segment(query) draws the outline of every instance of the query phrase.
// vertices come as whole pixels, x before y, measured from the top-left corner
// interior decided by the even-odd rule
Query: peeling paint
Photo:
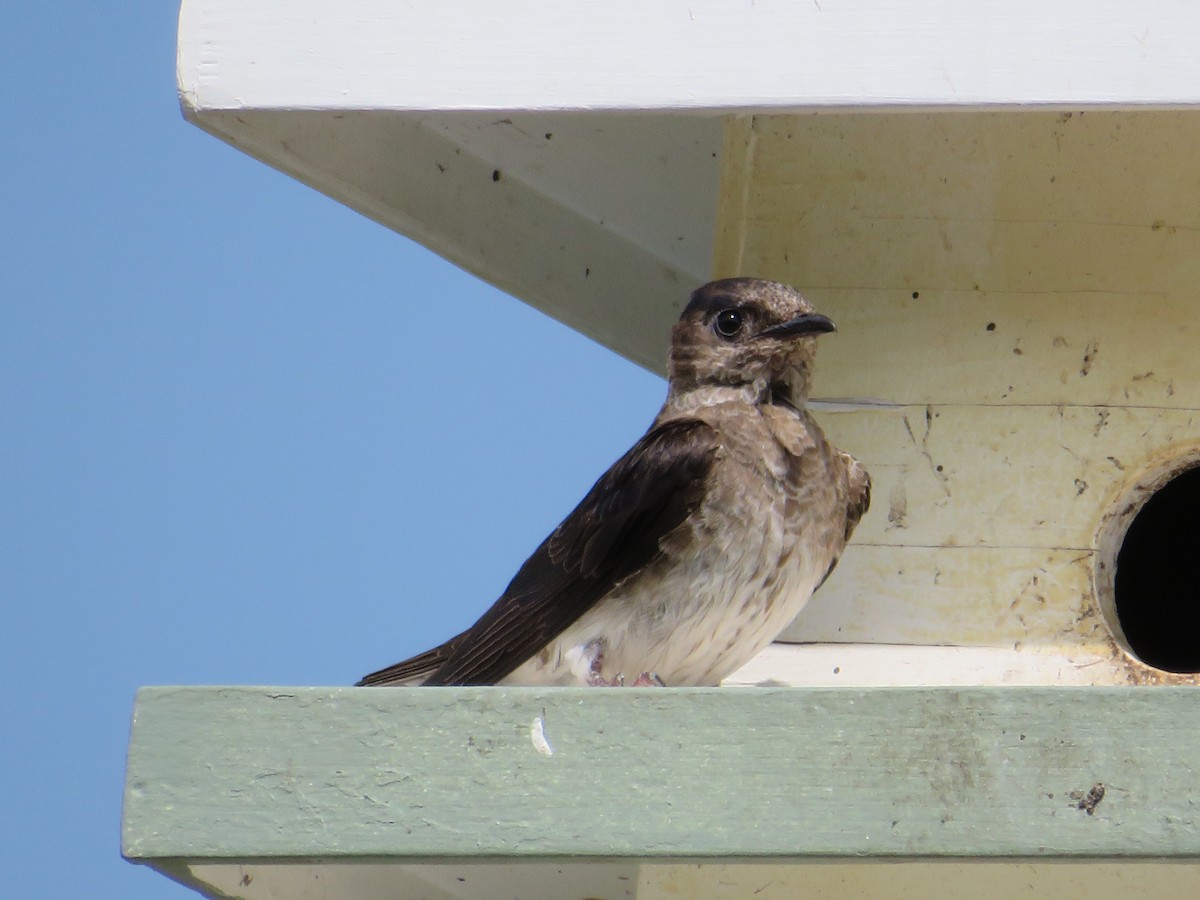
[[[907,496],[903,483],[896,483],[889,493],[889,504],[888,517],[889,528],[905,528],[907,513]]]
[[[535,716],[531,724],[530,731],[531,742],[535,751],[544,756],[548,757],[553,756],[555,751],[549,742],[545,734],[544,720],[542,716]]]
[[[1099,344],[1097,340],[1093,339],[1089,343],[1085,349],[1080,368],[1079,373],[1081,377],[1087,377],[1091,370],[1099,351]]]
[[[1068,795],[1076,804],[1076,808],[1085,812],[1089,816],[1093,816],[1097,808],[1105,796],[1107,787],[1102,783],[1098,782],[1085,792],[1077,790],[1070,791]]]

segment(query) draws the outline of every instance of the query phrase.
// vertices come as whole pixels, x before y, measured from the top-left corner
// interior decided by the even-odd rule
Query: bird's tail
[[[356,686],[414,686],[423,684],[427,678],[443,665],[468,632],[464,632],[439,646],[413,657],[367,675],[357,682]]]

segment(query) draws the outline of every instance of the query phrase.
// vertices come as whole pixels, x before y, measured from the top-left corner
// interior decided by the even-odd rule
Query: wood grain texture
[[[1200,445],[1200,411],[1115,407],[984,405],[955,406],[919,406],[823,415],[820,421],[833,443],[853,451],[867,466],[873,478],[873,507],[854,535],[858,542],[885,546],[1041,548],[1091,550],[1101,518],[1121,494],[1163,459],[1193,451]]]
[[[404,860],[588,858],[695,859],[866,857],[1200,857],[1199,782],[1194,749],[1200,709],[1188,688],[791,690],[229,688],[145,688],[138,695],[129,756],[124,821],[124,854],[133,860]],[[1108,788],[1090,816],[1078,803],[1099,782]],[[550,752],[531,737],[538,721]]]
[[[855,544],[847,550],[835,573],[779,638],[785,641],[969,646],[1007,648],[1036,645],[1047,648],[1090,647],[1107,654],[1112,644],[1091,589],[1092,553],[1034,548],[952,548],[864,545]]]
[[[838,642],[774,643],[722,683],[726,687],[829,687],[852,688],[917,687],[934,688],[998,686],[1105,686],[1161,683],[1154,679],[1137,679],[1140,670],[1127,657],[1113,652],[1111,646],[1018,644],[1003,647],[932,644],[911,645],[878,643],[866,639],[852,643]],[[798,630],[804,621],[803,616],[797,623]]]
[[[874,501],[837,569],[783,636],[786,640],[939,644],[1008,647],[1033,644],[1111,649],[1111,636],[1098,612],[1101,606],[1093,575],[1102,522],[1144,478],[1172,457],[1195,454],[1200,443],[1200,414],[1191,410],[1111,407],[966,405],[866,409],[821,416],[831,441],[858,454],[872,474]]]
[[[728,124],[714,274],[751,273],[795,284],[839,324],[840,335],[821,349],[817,386],[821,396],[878,398],[901,403],[1068,404],[1200,408],[1200,356],[1189,351],[1199,324],[1193,311],[1200,274],[1200,171],[1187,148],[1200,144],[1200,117],[1185,112],[913,113],[736,117]]]

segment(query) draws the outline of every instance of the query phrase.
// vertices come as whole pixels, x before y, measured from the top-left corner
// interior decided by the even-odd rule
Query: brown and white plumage
[[[869,502],[870,479],[858,460],[832,447],[804,407],[817,334],[834,330],[796,291],[784,285],[752,279],[726,279],[697,290],[673,330],[667,400],[648,432],[600,478],[581,503],[526,561],[501,597],[471,628],[430,651],[365,677],[359,684],[598,684],[652,672],[668,685],[716,685],[775,638],[830,573]]]

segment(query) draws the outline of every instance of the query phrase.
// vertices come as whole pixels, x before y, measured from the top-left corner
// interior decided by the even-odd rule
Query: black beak
[[[790,338],[834,332],[837,330],[835,324],[826,316],[816,313],[809,313],[795,318],[786,322],[772,326],[759,333],[759,337]]]

